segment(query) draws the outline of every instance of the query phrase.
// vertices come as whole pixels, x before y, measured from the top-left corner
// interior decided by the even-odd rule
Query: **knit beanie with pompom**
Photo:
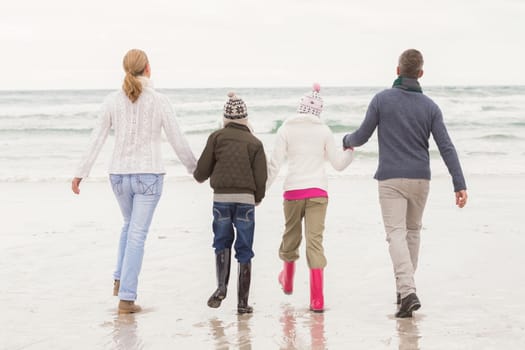
[[[320,116],[323,108],[323,101],[319,94],[320,90],[320,83],[314,83],[312,88],[312,92],[303,96],[300,101],[298,109],[298,113],[310,113],[316,116]]]

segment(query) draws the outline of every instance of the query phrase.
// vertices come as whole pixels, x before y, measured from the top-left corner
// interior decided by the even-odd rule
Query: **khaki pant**
[[[378,182],[379,190],[379,197],[386,234],[386,238],[389,244],[389,250],[395,274],[397,291],[403,298],[416,291],[414,273],[417,267],[420,243],[420,233],[422,225],[422,218],[429,190],[429,180],[423,179],[416,179],[396,178]]]
[[[279,252],[280,258],[285,261],[296,261],[299,257],[299,248],[302,238],[302,220],[304,217],[305,225],[306,252],[308,267],[313,269],[326,267],[326,259],[324,255],[324,249],[322,245],[325,219],[328,202],[328,198],[319,197],[302,200],[285,200],[283,204],[285,219],[285,230]]]

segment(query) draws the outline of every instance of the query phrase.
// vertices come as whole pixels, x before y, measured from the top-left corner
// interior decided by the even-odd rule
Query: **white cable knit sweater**
[[[288,171],[283,185],[284,191],[311,188],[319,188],[327,191],[328,180],[325,170],[325,163],[327,159],[336,170],[343,171],[353,160],[353,151],[343,151],[342,145],[337,149],[332,132],[326,124],[318,117],[311,114],[298,114],[286,120],[277,132],[277,137],[268,168],[268,187],[272,184],[279,172],[281,166],[286,158],[288,159]]]
[[[175,118],[175,113],[167,97],[155,91],[146,77],[139,77],[143,85],[143,92],[134,104],[122,90],[110,94],[104,101],[98,122],[92,132],[88,147],[75,173],[75,177],[83,178],[88,176],[93,164],[99,153],[108,135],[110,128],[114,130],[115,144],[109,168],[109,174],[125,174],[150,173],[161,174],[165,173],[161,155],[161,129],[163,129],[169,142],[189,173],[193,173],[196,166],[196,159],[179,127]]]

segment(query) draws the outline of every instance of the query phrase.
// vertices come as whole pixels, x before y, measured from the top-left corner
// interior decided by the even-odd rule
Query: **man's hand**
[[[462,208],[466,205],[468,196],[466,190],[460,190],[462,191],[455,192],[456,201],[456,205],[460,208]]]
[[[75,177],[72,181],[72,190],[75,194],[79,194],[80,193],[80,189],[79,187],[82,180],[82,178]]]

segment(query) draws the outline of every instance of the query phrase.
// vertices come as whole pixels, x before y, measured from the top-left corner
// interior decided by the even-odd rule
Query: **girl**
[[[326,265],[326,260],[322,243],[323,239],[324,224],[328,202],[327,181],[324,165],[326,158],[336,170],[341,171],[351,163],[353,151],[337,150],[331,130],[320,118],[323,106],[323,101],[319,94],[320,86],[316,82],[313,86],[313,92],[303,96],[298,107],[298,114],[286,120],[278,130],[276,141],[269,164],[269,175],[268,186],[274,181],[284,160],[288,158],[288,172],[284,181],[284,203],[285,229],[279,251],[279,256],[284,262],[284,267],[278,278],[285,294],[291,294],[293,290],[294,263],[299,257],[299,248],[302,236],[302,224],[303,218],[305,223],[306,254],[308,265],[310,269],[310,309],[316,312],[322,312],[324,308],[323,285],[323,270]]]

